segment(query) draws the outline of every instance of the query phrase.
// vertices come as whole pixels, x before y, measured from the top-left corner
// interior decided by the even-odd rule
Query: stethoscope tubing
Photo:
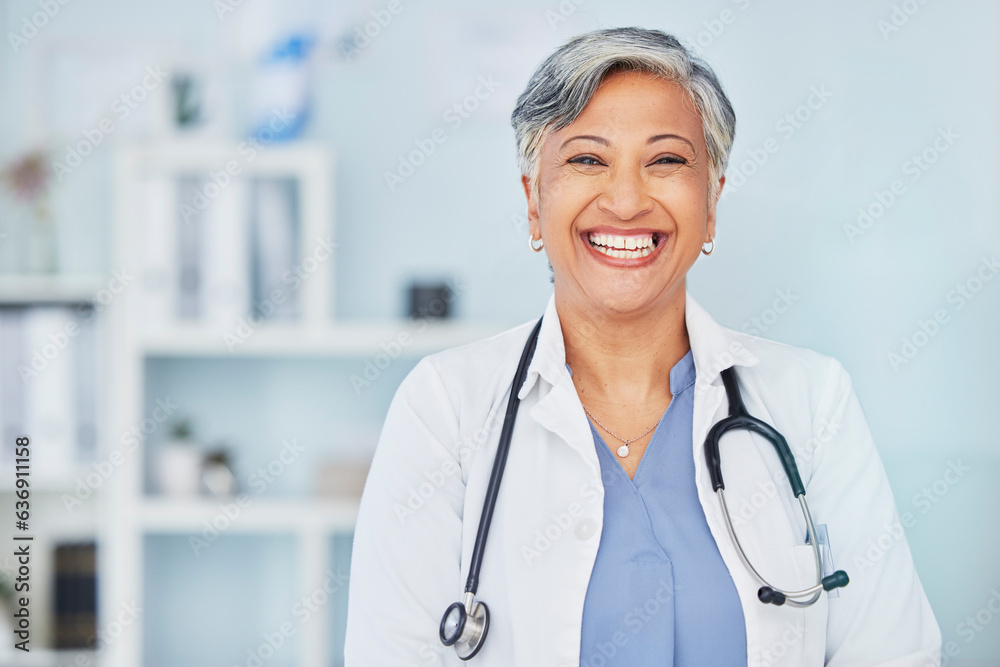
[[[746,555],[739,539],[732,524],[725,496],[725,488],[721,488],[716,492],[720,500],[727,528],[733,542],[737,548],[738,555],[746,567],[760,583],[774,591],[780,593],[786,597],[785,604],[800,607],[810,606],[817,601],[823,588],[822,582],[803,590],[797,591],[789,591],[772,586],[755,568]],[[815,536],[811,515],[803,493],[798,499],[806,519],[810,536]],[[812,544],[818,580],[821,576],[822,568],[820,551],[816,539],[809,537]],[[807,601],[792,599],[802,597],[810,594],[814,595]]]
[[[512,384],[504,421],[496,454],[487,489],[470,563],[470,568],[464,592],[474,595],[477,591],[481,567],[490,526],[509,450],[513,428],[520,401],[518,395],[537,344],[537,340],[542,321],[541,316],[533,329],[523,350]],[[467,606],[471,607],[471,600],[467,600]]]

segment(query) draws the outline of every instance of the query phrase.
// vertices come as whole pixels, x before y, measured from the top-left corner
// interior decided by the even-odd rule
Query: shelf
[[[262,326],[237,344],[222,333],[197,326],[180,326],[151,335],[144,335],[139,344],[146,356],[165,357],[199,356],[204,357],[326,357],[373,355],[381,353],[412,358],[490,337],[516,325],[490,325],[449,322],[424,323],[418,320],[393,322],[345,323],[321,328],[279,324]]]
[[[15,665],[19,667],[56,667],[64,665],[92,665],[99,664],[95,651],[82,649],[78,650],[60,650],[31,647],[29,652],[12,649],[6,652],[0,650],[0,665]]]
[[[93,466],[80,464],[72,466],[60,474],[40,473],[32,461],[32,468],[29,480],[30,484],[29,489],[31,494],[52,494],[75,493],[77,485],[82,481],[86,482],[88,476],[97,474],[97,477],[92,479],[98,481],[97,486],[87,486],[92,491],[101,486],[105,480],[95,470]],[[0,479],[0,493],[12,493],[17,490],[13,473]],[[9,461],[6,465],[13,471],[13,461]]]
[[[207,525],[213,525],[213,520],[217,520],[216,528],[225,534],[282,534],[320,530],[329,532],[354,530],[360,499],[317,498],[312,500],[264,498],[250,495],[248,503],[241,507],[232,499],[189,499],[147,498],[141,503],[140,518],[141,526],[146,533],[168,533],[201,535]]]
[[[108,278],[100,275],[38,274],[8,274],[0,276],[0,305],[29,305],[34,304],[85,303],[94,301],[98,292],[107,286]]]
[[[122,156],[140,169],[174,173],[186,171],[190,172],[217,171],[226,168],[227,163],[235,161],[239,164],[241,174],[286,176],[289,172],[320,168],[330,159],[330,151],[324,146],[299,141],[269,145],[265,151],[254,152],[252,158],[243,144],[223,142],[208,142],[190,139],[130,145],[121,151]]]

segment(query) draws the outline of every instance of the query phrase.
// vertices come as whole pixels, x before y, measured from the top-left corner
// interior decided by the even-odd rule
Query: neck
[[[556,301],[565,347],[566,361],[572,369],[574,383],[581,392],[581,399],[593,402],[636,405],[659,401],[670,394],[670,370],[691,349],[685,322],[685,286],[683,282],[672,293],[643,311],[623,314],[593,307],[593,303],[561,298],[557,290]]]

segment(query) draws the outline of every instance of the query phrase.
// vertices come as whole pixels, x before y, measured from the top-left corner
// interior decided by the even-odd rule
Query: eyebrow
[[[562,146],[564,147],[571,142],[577,140],[590,140],[605,146],[609,145],[608,141],[602,137],[594,135],[578,135],[573,137],[572,137],[563,142]]]
[[[673,134],[663,134],[650,137],[647,141],[647,145],[651,144],[664,139],[677,139],[687,143],[693,151],[695,148],[691,141],[684,137],[679,135]]]
[[[589,140],[608,147],[610,144],[608,140],[602,137],[594,135],[576,135],[563,142],[562,147],[564,147],[571,142],[577,140]],[[666,139],[675,139],[680,140],[688,144],[693,151],[695,148],[691,141],[682,136],[674,134],[661,134],[650,137],[647,141],[647,145]]]

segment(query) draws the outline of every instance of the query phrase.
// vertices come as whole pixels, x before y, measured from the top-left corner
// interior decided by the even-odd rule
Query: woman
[[[489,627],[471,662],[486,666],[619,665],[931,665],[939,655],[940,633],[913,566],[886,477],[847,373],[835,359],[720,327],[686,292],[686,274],[697,258],[715,247],[715,213],[735,126],[734,113],[714,74],[674,38],[659,31],[628,28],[594,31],[565,43],[537,69],[512,114],[529,214],[531,248],[547,253],[555,284],[522,385],[513,389],[521,400],[483,558],[474,604],[463,592],[514,374],[534,321],[488,339],[424,357],[399,387],[388,413],[361,503],[352,558],[346,653],[348,667],[463,664],[472,644],[451,646],[462,610],[441,621],[450,603],[472,612],[479,601],[489,603]],[[712,484],[703,446],[710,428],[730,413],[723,376],[733,372],[747,412],[779,430],[792,448],[821,544],[828,543],[824,575],[839,567],[849,572],[849,586],[778,604],[763,604],[762,580],[792,592],[815,585],[818,571],[804,516],[774,448],[758,434],[738,430],[721,441],[722,470],[733,530],[760,579],[742,561]]]

